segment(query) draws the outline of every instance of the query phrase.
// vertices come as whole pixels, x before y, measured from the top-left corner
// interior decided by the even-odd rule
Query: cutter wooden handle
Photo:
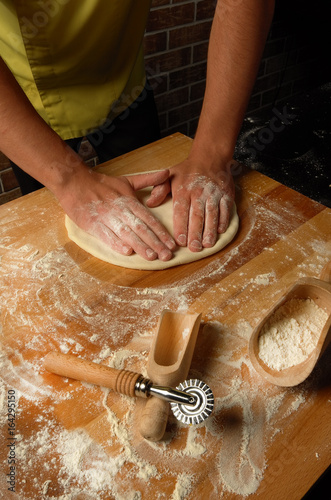
[[[137,380],[141,375],[137,373],[125,370],[120,370],[102,365],[89,361],[84,360],[72,355],[55,352],[50,352],[45,356],[43,364],[46,369],[51,372],[62,376],[109,388],[118,393],[133,397],[135,396],[135,388]]]
[[[168,402],[164,400],[156,398],[151,398],[146,401],[145,405],[140,417],[139,430],[141,434],[145,439],[156,442],[161,440],[165,433],[169,412],[170,406]]]

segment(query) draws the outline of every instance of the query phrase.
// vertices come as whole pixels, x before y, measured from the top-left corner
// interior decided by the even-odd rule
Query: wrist
[[[49,162],[47,170],[45,172],[46,179],[44,185],[53,192],[54,195],[60,200],[66,191],[71,190],[75,186],[79,186],[84,178],[89,174],[89,170],[87,166],[77,153],[74,152],[65,142],[62,146],[62,150],[55,160]]]
[[[211,171],[216,173],[221,170],[225,170],[229,168],[233,160],[234,145],[230,144],[222,143],[218,140],[201,140],[197,136],[194,140],[188,157],[192,162],[203,165]]]

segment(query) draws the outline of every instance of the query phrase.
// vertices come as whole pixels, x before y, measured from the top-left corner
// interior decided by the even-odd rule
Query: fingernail
[[[174,250],[176,246],[176,244],[174,240],[169,240],[165,242],[166,246],[171,250]]]
[[[187,242],[186,235],[184,234],[180,234],[177,239],[177,240],[179,244],[179,245],[184,246],[185,246]]]
[[[198,251],[202,250],[202,246],[201,242],[197,240],[193,240],[190,245],[190,248],[196,251]]]
[[[146,252],[146,256],[151,260],[155,260],[157,257],[157,253],[155,252],[151,249],[147,249]]]
[[[204,236],[203,242],[203,246],[208,247],[208,246],[212,246],[214,243],[215,239],[211,236],[206,236],[205,238]]]
[[[131,255],[132,253],[132,248],[127,246],[123,246],[122,249],[124,254],[127,255]]]
[[[159,259],[163,261],[167,261],[171,259],[172,257],[172,252],[169,250],[165,250],[167,249],[163,250],[162,250],[159,255]]]

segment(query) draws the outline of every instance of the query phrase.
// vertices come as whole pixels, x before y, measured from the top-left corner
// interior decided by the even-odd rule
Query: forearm
[[[219,168],[220,162],[229,161],[232,157],[236,142],[256,77],[265,43],[273,15],[274,0],[219,0],[217,4],[211,32],[208,55],[206,90],[201,114],[191,154],[194,158],[210,165],[210,168]]]
[[[24,170],[56,194],[62,191],[70,176],[85,169],[83,162],[45,122],[34,109],[11,73],[0,57],[0,150]]]

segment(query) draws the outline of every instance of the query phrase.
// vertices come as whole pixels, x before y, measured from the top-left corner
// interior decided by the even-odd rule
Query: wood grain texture
[[[96,385],[109,388],[115,392],[135,398],[135,387],[138,379],[142,375],[126,370],[118,370],[107,366],[94,363],[88,360],[79,358],[69,354],[65,354],[54,351],[47,354],[43,360],[43,364],[46,370],[51,373]]]
[[[78,499],[88,495],[100,499],[130,498],[140,491],[141,498],[169,498],[182,488],[185,499],[239,499],[251,492],[250,498],[300,499],[329,465],[331,425],[330,412],[330,348],[325,352],[313,373],[305,383],[291,389],[277,388],[261,378],[250,364],[247,351],[249,335],[274,303],[299,279],[305,277],[318,278],[323,267],[331,257],[331,210],[259,173],[239,166],[235,172],[236,196],[240,227],[235,239],[218,254],[197,262],[159,272],[128,270],[98,261],[69,241],[64,226],[64,214],[54,197],[44,189],[0,207],[1,303],[0,373],[3,402],[0,436],[8,440],[8,423],[5,404],[8,390],[14,390],[19,414],[17,421],[17,474],[16,491],[20,498],[56,497],[69,494]],[[158,320],[163,309],[202,313],[202,322],[189,374],[205,381],[213,390],[216,404],[212,417],[199,429],[181,427],[170,417],[164,443],[151,445],[139,435],[137,421],[141,408],[138,400],[47,373],[42,366],[42,358],[51,350],[71,353],[119,369],[125,369],[146,375],[147,360]],[[185,158],[192,141],[179,133],[98,167],[102,171],[116,175],[170,167]],[[2,447],[0,459],[4,465],[0,474],[0,489],[5,492],[8,450]],[[73,472],[68,463],[69,457],[75,467]]]

